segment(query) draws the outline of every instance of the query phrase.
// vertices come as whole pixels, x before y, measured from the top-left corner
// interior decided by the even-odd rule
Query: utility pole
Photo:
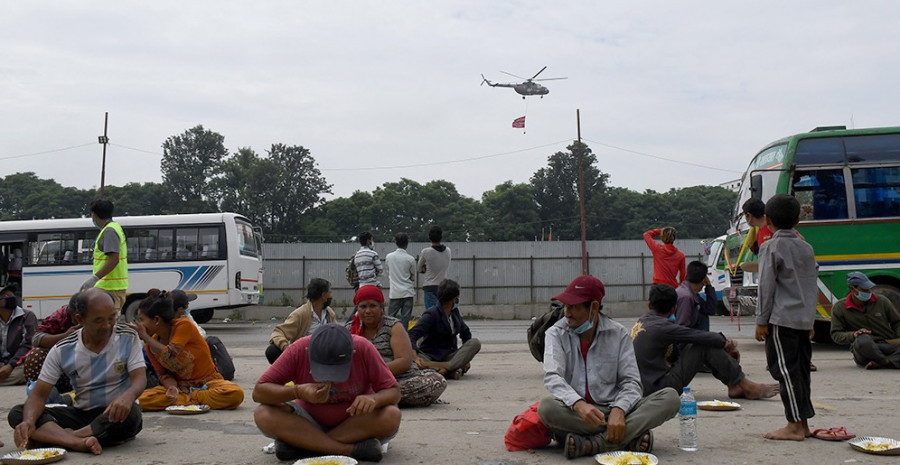
[[[105,112],[104,127],[104,131],[103,135],[98,137],[99,142],[103,147],[102,169],[101,172],[101,182],[99,194],[100,199],[104,197],[105,177],[106,152],[109,139],[107,135],[108,121],[108,112]]]
[[[583,145],[581,140],[580,117],[580,110],[576,108],[576,116],[578,140],[578,177],[580,208],[581,230],[582,273],[584,275],[588,275],[588,268],[586,248],[585,204],[584,185],[583,176]]]

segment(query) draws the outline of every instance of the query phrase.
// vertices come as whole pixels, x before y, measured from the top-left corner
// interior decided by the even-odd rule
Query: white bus
[[[133,321],[138,303],[152,287],[164,290],[180,289],[198,296],[190,305],[192,318],[201,323],[209,321],[215,309],[226,309],[259,303],[262,290],[262,236],[246,218],[234,213],[211,213],[174,215],[113,217],[124,229],[128,246],[129,286],[123,312],[126,321]],[[93,248],[98,230],[90,218],[0,221],[0,252],[10,255],[21,254],[23,261],[20,289],[23,306],[43,319],[65,304],[92,272]]]

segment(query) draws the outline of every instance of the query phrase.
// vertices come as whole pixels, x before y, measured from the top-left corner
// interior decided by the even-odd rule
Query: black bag
[[[221,340],[215,336],[210,336],[205,338],[210,350],[212,358],[218,372],[222,375],[225,380],[231,381],[234,379],[235,369],[233,361],[227,350]]]
[[[558,301],[551,301],[551,310],[535,319],[527,331],[527,341],[531,352],[534,358],[539,362],[543,362],[543,358],[545,342],[545,332],[563,317],[565,305]]]

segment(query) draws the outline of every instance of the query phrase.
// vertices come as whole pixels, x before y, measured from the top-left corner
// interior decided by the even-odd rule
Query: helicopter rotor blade
[[[547,66],[545,66],[539,71],[531,78],[528,80],[533,80],[547,68]]]
[[[526,78],[509,73],[504,71],[500,71],[501,73],[506,74],[513,77],[517,77],[516,78],[525,80],[528,78]]]
[[[558,80],[563,80],[568,78],[566,77],[553,77],[555,78],[550,78],[534,79],[534,81],[539,81]]]

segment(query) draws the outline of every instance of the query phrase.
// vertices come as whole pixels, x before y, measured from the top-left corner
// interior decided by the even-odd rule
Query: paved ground
[[[546,464],[566,462],[558,448],[532,452],[506,452],[502,438],[513,417],[544,395],[541,366],[531,356],[523,340],[528,321],[472,321],[473,333],[483,341],[483,348],[465,379],[452,381],[441,399],[448,403],[423,409],[404,409],[401,429],[382,464]],[[220,411],[198,416],[170,416],[159,412],[144,415],[144,430],[135,440],[120,447],[106,449],[100,457],[71,452],[63,464],[278,464],[274,456],[261,453],[260,449],[270,441],[259,433],[252,420],[253,403],[249,396],[256,379],[268,365],[262,355],[272,324],[221,323],[208,325],[209,332],[222,338],[234,357],[238,382],[246,391],[246,402],[236,411]],[[847,444],[810,440],[802,442],[777,442],[764,440],[761,434],[785,424],[781,402],[777,398],[765,401],[744,401],[742,410],[731,412],[699,412],[700,451],[690,453],[676,449],[677,422],[671,421],[656,430],[655,453],[662,463],[692,464],[867,463],[896,463],[896,458],[867,455],[852,450]],[[898,371],[863,371],[854,366],[847,351],[834,346],[814,346],[814,361],[820,370],[813,374],[813,396],[818,415],[810,421],[813,427],[843,426],[859,435],[876,435],[900,438]],[[767,381],[762,344],[752,341],[751,327],[745,326],[741,332],[726,318],[714,318],[713,328],[739,339],[745,370],[753,380]],[[709,375],[702,375],[691,384],[699,400],[724,399],[725,388]],[[23,387],[1,387],[0,405],[6,410],[24,399]],[[12,429],[6,428],[0,435],[6,445],[0,453],[12,451]],[[623,318],[618,320],[629,328],[636,318]],[[590,458],[582,458],[572,463],[594,463]]]

